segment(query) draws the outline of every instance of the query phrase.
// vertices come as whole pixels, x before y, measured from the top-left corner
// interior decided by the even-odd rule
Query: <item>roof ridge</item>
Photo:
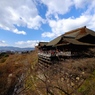
[[[65,35],[76,32],[77,31],[81,30],[86,28],[86,26],[82,27],[79,28],[75,29],[74,29],[65,33],[64,35]]]

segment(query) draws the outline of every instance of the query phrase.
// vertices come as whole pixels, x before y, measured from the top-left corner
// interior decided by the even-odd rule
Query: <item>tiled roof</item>
[[[64,42],[64,41],[67,41],[67,43],[65,44],[65,43],[62,43],[63,45],[66,45],[67,43],[76,44],[76,45],[94,45],[89,43],[80,42],[79,39],[81,39],[83,37],[87,36],[87,35],[92,35],[92,36],[95,36],[95,32],[87,28],[86,28],[86,26],[73,30],[72,30],[71,31],[67,32],[64,34],[63,35],[59,36],[58,37],[48,43],[47,46],[57,46],[59,44],[60,41],[63,41]],[[61,43],[60,44],[61,44]]]
[[[44,46],[48,44],[48,42],[39,42],[38,46]]]

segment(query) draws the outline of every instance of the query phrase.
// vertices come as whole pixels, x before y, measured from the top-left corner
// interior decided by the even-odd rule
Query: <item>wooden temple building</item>
[[[43,58],[51,60],[55,58],[56,59],[60,60],[62,58],[77,57],[81,57],[91,55],[88,54],[89,48],[94,48],[95,46],[95,32],[87,28],[85,27],[87,26],[85,26],[74,30],[72,30],[63,34],[64,35],[59,36],[51,41],[49,42],[39,42],[38,47],[38,53],[39,59]]]

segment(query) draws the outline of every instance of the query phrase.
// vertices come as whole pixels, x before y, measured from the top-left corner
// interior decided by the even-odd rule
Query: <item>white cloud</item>
[[[47,17],[51,16],[49,15],[54,15],[56,19],[56,14],[65,14],[66,13],[70,10],[70,6],[71,7],[73,3],[72,4],[72,0],[41,0],[41,2],[47,6],[48,10],[46,14]]]
[[[15,42],[15,46],[18,47],[24,48],[27,47],[33,47],[33,48],[38,45],[39,42],[46,42],[48,41],[40,40],[29,40],[25,41],[21,41]]]
[[[52,31],[50,32],[44,32],[42,35],[42,37],[51,37],[49,38],[60,36],[58,35],[64,34],[64,33],[76,28],[78,28],[86,25],[87,27],[95,30],[95,26],[94,28],[95,24],[95,15],[91,16],[92,15],[81,15],[80,17],[74,18],[63,19],[55,20],[48,20],[49,24],[49,26],[50,26]]]
[[[43,3],[47,5],[48,8],[47,15],[52,16],[50,15],[54,15],[56,19],[55,20],[51,18],[46,19],[48,20],[48,23],[51,29],[51,32],[46,32],[42,33],[42,37],[50,37],[50,38],[59,36],[59,35],[63,34],[68,31],[76,28],[81,27],[86,25],[89,28],[95,30],[95,0],[70,0],[66,1],[68,0],[65,1],[65,0],[64,1],[60,0],[42,0]],[[60,19],[58,16],[58,14],[62,14],[63,15],[67,13],[67,12],[71,10],[72,6],[73,8],[75,5],[76,10],[84,11],[83,12],[82,14],[77,17],[73,17],[65,18]],[[65,3],[63,2],[66,2],[66,5],[64,5]]]
[[[86,8],[84,7],[88,6],[89,3],[90,5],[93,0],[92,1],[90,0],[73,0],[73,4],[74,4],[76,8]]]
[[[37,40],[29,40],[27,41],[19,41],[15,43],[15,46],[20,47],[24,47],[22,48],[27,47],[33,47],[33,48],[37,45],[39,41]]]
[[[76,8],[77,9],[84,9],[85,10],[83,14],[88,15],[89,14],[90,15],[95,14],[95,0],[73,0],[73,4]]]
[[[6,42],[4,40],[0,40],[0,46],[7,46]]]
[[[89,15],[87,14],[91,15],[95,14],[95,0],[93,0],[89,2],[87,9],[84,13],[87,15]]]
[[[95,7],[95,0],[90,1],[92,0],[41,0],[41,4],[42,3],[46,5],[48,9],[46,15],[47,17],[51,17],[51,15],[54,15],[56,19],[57,14],[58,15],[59,14],[63,15],[70,11],[73,5],[74,7],[75,5],[76,10],[77,9],[81,8],[79,9],[83,8],[81,9],[86,8],[90,9],[89,8],[91,9],[93,5],[94,9]]]
[[[42,37],[50,37],[51,38],[55,36],[55,33],[51,32],[53,33],[49,32],[44,32],[43,34],[42,32]]]
[[[33,0],[15,0],[17,1],[13,0],[0,0],[0,28],[4,29],[5,30],[11,31],[17,34],[21,34],[25,35],[26,33],[26,32],[22,30],[23,31],[19,31],[16,27],[16,26],[21,27],[19,26],[26,27],[33,29],[38,29],[44,21],[38,14],[38,13],[35,3],[34,4]]]

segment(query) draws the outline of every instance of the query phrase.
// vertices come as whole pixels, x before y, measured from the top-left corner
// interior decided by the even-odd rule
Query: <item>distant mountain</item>
[[[1,52],[5,51],[3,52],[10,51],[15,51],[13,52],[18,51],[30,51],[35,49],[33,48],[22,48],[9,46],[0,46],[0,52]]]

